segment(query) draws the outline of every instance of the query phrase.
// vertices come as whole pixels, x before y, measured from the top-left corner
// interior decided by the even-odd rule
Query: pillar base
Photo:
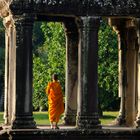
[[[33,117],[31,116],[20,116],[16,117],[12,124],[11,128],[14,129],[32,129],[36,128],[36,124]]]
[[[115,122],[116,120],[115,124],[116,122],[116,125],[121,125],[119,126],[124,125],[126,124],[126,122],[125,118],[121,115],[120,115],[116,118]]]
[[[77,123],[77,127],[80,129],[101,129],[102,127],[99,120],[99,116],[98,113],[95,113],[89,116],[90,115],[79,115],[78,118]]]
[[[75,125],[76,123],[76,115],[65,115],[64,118],[64,125]]]
[[[139,116],[135,122],[135,124],[136,128],[140,128],[140,118]]]

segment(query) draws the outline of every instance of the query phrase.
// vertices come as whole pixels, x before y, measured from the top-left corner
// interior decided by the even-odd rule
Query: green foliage
[[[4,59],[5,55],[5,51],[3,47],[2,49],[0,46],[0,76],[3,75],[4,69],[4,65],[5,57]]]
[[[103,22],[102,23],[99,32],[99,59],[98,72],[98,76],[99,94],[99,99],[101,104],[101,108],[104,110],[108,110],[117,109],[119,104],[117,103],[119,102],[118,95],[118,56],[117,37],[115,33],[111,28],[110,25],[109,27],[105,21]]]
[[[2,20],[0,18],[0,77],[3,73],[4,69],[4,63],[5,57],[4,59],[5,53],[5,47],[4,49],[5,41],[5,30],[3,26]]]
[[[43,23],[42,25],[42,29],[44,32],[45,37],[46,41],[45,42],[44,47],[46,50],[47,61],[48,67],[47,71],[48,75],[48,79],[47,82],[51,80],[51,77],[53,73],[57,73],[59,75],[59,79],[61,83],[64,92],[65,78],[65,60],[66,62],[65,55],[66,51],[65,44],[65,36],[63,28],[61,23],[47,23],[49,24]]]
[[[34,76],[33,85],[33,90],[34,88],[33,97],[33,103],[34,109],[36,109],[40,108],[40,110],[47,108],[47,97],[45,93],[45,89],[49,81],[51,81],[51,77],[53,73],[57,73],[59,75],[59,79],[63,87],[63,91],[64,91],[65,75],[65,40],[64,31],[61,24],[59,23],[42,23],[41,28],[44,35],[43,36],[43,37],[45,40],[44,44],[42,46],[38,45],[34,50],[33,61],[34,66],[33,69],[33,78]]]
[[[44,34],[41,29],[40,26],[41,28],[42,22],[35,22],[33,30],[33,34],[32,38],[33,42],[33,50],[34,54],[38,55],[39,51],[38,53],[38,48],[42,46],[43,45],[45,40],[44,35]]]
[[[37,56],[33,55],[33,78],[34,76],[33,81],[33,104],[34,110],[39,110],[37,109],[41,110],[45,109],[47,106],[47,99],[45,93],[46,82],[47,66],[42,60],[40,57],[35,57]]]
[[[1,47],[4,48],[5,40],[5,31],[1,18],[0,21],[0,49]]]

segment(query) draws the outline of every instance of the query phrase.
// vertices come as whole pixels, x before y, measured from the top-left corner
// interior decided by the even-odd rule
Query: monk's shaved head
[[[57,74],[53,74],[52,77],[53,80],[58,80],[58,75]]]

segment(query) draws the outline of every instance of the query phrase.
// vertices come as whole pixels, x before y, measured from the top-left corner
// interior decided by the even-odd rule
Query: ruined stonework
[[[19,0],[13,0],[10,7],[11,7],[12,11],[21,14],[26,11],[26,12],[30,12],[31,8],[35,13],[41,12],[45,12],[49,14],[56,14],[75,15],[80,16],[93,15],[110,16],[115,15],[115,16],[119,15],[126,16],[134,16],[139,15],[140,11],[139,6],[140,6],[140,2],[135,0],[114,0],[116,1],[108,0],[23,0],[25,1]]]

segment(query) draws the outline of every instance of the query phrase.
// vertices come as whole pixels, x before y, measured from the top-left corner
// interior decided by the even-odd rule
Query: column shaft
[[[137,111],[138,111],[135,124],[136,126],[136,127],[140,128],[140,20],[138,17],[137,22],[137,29],[136,27],[137,31],[138,42],[137,46],[138,45],[137,60],[137,93],[136,98],[137,96],[136,100],[137,106]]]
[[[71,20],[67,20],[64,22],[66,35],[66,88],[65,93],[66,97],[65,106],[65,110],[64,123],[67,125],[75,125],[76,123],[77,105],[77,81],[78,75],[77,77],[78,69],[78,29],[77,27],[74,19],[69,19]]]
[[[125,37],[125,32],[123,27],[123,29],[120,27],[118,27],[118,32],[119,30],[118,37],[118,41],[119,57],[119,97],[121,97],[120,106],[119,116],[118,116],[116,120],[117,120],[117,124],[120,125],[124,125],[126,121],[125,120],[125,105],[126,89],[126,84],[127,86],[126,79],[127,78],[126,71],[126,43],[124,35]]]
[[[9,73],[9,29],[10,28],[6,27],[5,36],[5,86],[4,95],[5,93],[4,100],[4,117],[5,123],[6,125],[10,124],[9,118],[8,107],[8,87]]]
[[[99,18],[97,17],[83,17],[81,18],[80,29],[80,37],[78,63],[78,117],[77,124],[79,128],[91,129],[92,128],[101,128],[99,120],[98,109],[98,75],[97,71],[98,65],[98,38],[99,22]]]
[[[15,54],[16,56],[15,51],[16,49],[14,41],[14,27],[10,27],[9,34],[9,71],[8,76],[9,74],[8,85],[8,115],[10,124],[11,124],[13,117],[15,103],[14,103],[15,87]]]
[[[135,97],[136,99],[136,85],[135,87],[136,81],[136,72],[137,66],[136,61],[137,63],[136,57],[137,57],[136,53],[137,55],[136,40],[136,33],[134,28],[128,28],[127,31],[127,48],[126,59],[127,77],[126,95],[126,101],[125,99],[126,103],[125,105],[126,109],[126,125],[131,126],[135,125],[134,124],[134,123],[136,116],[136,105],[135,107],[136,102]]]
[[[32,110],[32,34],[33,22],[33,18],[29,16],[30,17],[26,16],[25,17],[21,17],[15,18],[16,37],[16,80],[15,99],[15,118],[13,122],[12,128],[16,128],[14,129],[21,128],[34,128],[36,127],[35,124],[33,117]]]

